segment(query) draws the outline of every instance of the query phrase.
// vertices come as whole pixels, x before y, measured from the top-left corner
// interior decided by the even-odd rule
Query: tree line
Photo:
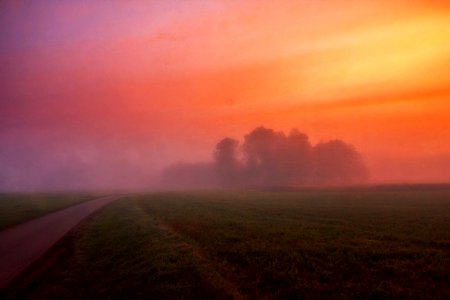
[[[363,183],[369,179],[369,171],[361,155],[354,146],[341,140],[331,140],[312,145],[308,136],[293,128],[289,134],[260,126],[256,128],[244,136],[242,144],[237,140],[227,137],[218,142],[213,152],[213,162],[186,164],[180,163],[170,166],[163,171],[162,182],[167,187],[189,188],[194,187],[264,187],[287,186],[297,187],[304,186],[322,186],[355,185]]]

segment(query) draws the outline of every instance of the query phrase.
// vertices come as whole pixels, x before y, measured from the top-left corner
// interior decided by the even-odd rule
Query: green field
[[[85,193],[63,194],[56,194],[42,193],[38,194],[32,193],[0,193],[0,230],[32,219],[69,206],[95,198],[92,194],[89,195]]]
[[[446,299],[450,298],[450,190],[382,191],[354,191],[254,192],[212,192],[158,193],[130,197],[112,204],[85,222],[66,238],[31,272],[22,277],[7,293],[6,298],[58,299],[127,298],[165,299],[169,298],[208,299],[256,299],[260,298],[275,299],[297,298],[310,299],[376,299],[383,298]]]

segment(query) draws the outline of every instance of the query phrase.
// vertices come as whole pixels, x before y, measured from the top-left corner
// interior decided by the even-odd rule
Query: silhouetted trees
[[[225,138],[216,145],[216,149],[214,153],[214,162],[216,171],[221,182],[222,186],[233,186],[237,184],[240,178],[241,172],[241,164],[238,157],[238,149],[239,141],[229,138]]]
[[[353,145],[348,144],[340,140],[334,140],[326,142],[322,142],[314,146],[312,154],[312,165],[314,166],[312,175],[313,183],[321,185],[328,185],[357,184],[366,181],[369,176],[369,172],[362,158]]]
[[[328,186],[361,184],[369,178],[369,172],[361,156],[354,146],[339,140],[334,140],[311,145],[308,136],[294,129],[287,135],[283,132],[260,126],[244,136],[244,140],[241,146],[237,140],[230,138],[224,138],[215,146],[213,163],[191,164],[179,164],[172,166],[165,171],[163,178],[172,185],[184,187],[213,187],[219,185],[225,187],[245,187],[252,186],[256,187],[279,186]]]
[[[306,135],[294,130],[287,136],[282,132],[278,132],[262,127],[258,127],[244,137],[243,149],[245,160],[245,171],[251,185],[293,185],[305,183],[311,168],[310,164],[311,146]]]
[[[258,127],[245,136],[242,150],[244,158],[240,168],[243,180],[238,181],[243,185],[260,186],[290,186],[359,184],[367,180],[369,176],[368,170],[361,156],[354,146],[339,140],[334,140],[320,143],[312,147],[308,136],[294,129],[287,135],[282,132],[277,132],[271,129],[263,127]],[[238,147],[235,140],[233,144],[234,150]],[[239,165],[235,160],[232,165]]]

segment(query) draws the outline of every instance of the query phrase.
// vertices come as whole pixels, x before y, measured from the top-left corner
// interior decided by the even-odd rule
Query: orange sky
[[[119,158],[118,167],[129,166],[129,172],[155,170],[172,161],[183,160],[189,161],[209,159],[214,145],[223,136],[239,137],[260,124],[283,131],[295,127],[308,134],[313,142],[337,138],[353,143],[363,154],[371,168],[373,182],[413,182],[450,181],[450,7],[445,1],[350,1],[346,0],[292,1],[221,0],[201,1],[112,1],[107,7],[103,1],[40,1],[4,1],[0,3],[0,62],[4,70],[0,75],[0,140],[9,148],[2,153],[11,173],[19,164],[10,161],[20,160],[16,150],[22,146],[42,150],[42,165],[47,160],[54,161],[54,154],[64,157],[78,157],[89,169],[89,163],[108,151],[109,158],[104,164]]]

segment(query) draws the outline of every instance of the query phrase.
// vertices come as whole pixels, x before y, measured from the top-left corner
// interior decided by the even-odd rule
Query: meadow
[[[94,199],[96,196],[92,194],[82,193],[0,193],[0,230],[7,228],[61,209],[89,200]]]
[[[128,197],[113,203],[84,222],[74,230],[29,271],[4,292],[4,298],[57,299],[127,298],[166,299],[182,298],[191,299],[283,299],[290,298],[317,299],[377,299],[381,298],[448,299],[450,295],[450,189],[400,190],[369,190],[304,191],[281,192],[239,191],[162,192]]]

